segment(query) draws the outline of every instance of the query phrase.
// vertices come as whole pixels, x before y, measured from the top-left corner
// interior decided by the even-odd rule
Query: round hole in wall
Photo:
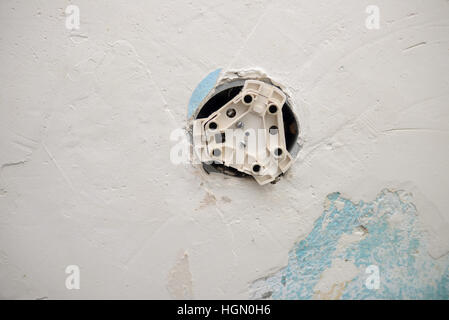
[[[229,81],[223,81],[213,89],[213,94],[207,98],[194,113],[193,119],[205,119],[241,94],[241,103],[249,106],[255,100],[254,95],[242,90],[247,80],[254,80],[246,77],[239,77]],[[278,129],[268,127],[269,134],[282,135],[285,140],[285,150],[283,146],[282,157],[287,152],[295,156],[301,147],[298,140],[300,133],[299,121],[294,111],[292,102],[289,98],[280,106],[273,102],[267,106],[275,105],[277,108],[276,114],[271,114],[267,107],[267,113],[273,116],[278,115],[282,115],[281,119],[283,123],[283,131],[279,130],[278,124],[273,125]],[[229,166],[225,163],[214,162],[210,163],[203,163],[203,167],[208,173],[213,172],[219,172],[228,175],[243,177],[253,174],[259,176],[263,168],[260,164],[259,172],[253,171],[253,165],[259,162],[254,162],[250,167],[251,173],[246,173]],[[269,78],[264,78],[259,80],[273,85],[282,90],[280,86],[275,85]],[[243,129],[243,120],[241,125],[234,124],[233,127],[239,129]],[[245,141],[250,134],[249,130],[244,130]],[[245,127],[252,128],[252,123],[245,121]],[[247,104],[244,100],[245,96],[249,96],[247,100],[251,99],[251,103]],[[217,129],[222,127],[216,120]],[[271,150],[274,157],[274,149]],[[226,114],[228,108],[223,112]]]

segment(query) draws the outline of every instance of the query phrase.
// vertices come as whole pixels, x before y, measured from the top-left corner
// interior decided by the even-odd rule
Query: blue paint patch
[[[220,68],[208,74],[197,86],[193,92],[191,97],[189,101],[187,117],[190,118],[195,112],[199,105],[209,93],[215,86],[222,69]]]
[[[327,198],[326,210],[316,221],[312,230],[306,238],[295,245],[289,253],[288,265],[274,274],[256,281],[251,285],[252,297],[257,298],[270,296],[275,299],[309,299],[318,297],[316,287],[324,271],[330,267],[335,259],[347,261],[355,266],[359,272],[351,279],[342,284],[339,297],[343,299],[449,299],[449,255],[444,256],[436,260],[429,256],[424,232],[420,228],[417,218],[417,213],[410,194],[383,190],[374,201],[354,203],[337,193],[330,194]],[[371,265],[376,265],[380,272],[379,289],[370,289],[364,284],[370,275],[366,273],[366,268]],[[342,235],[352,235],[356,232],[362,235],[354,241],[340,242]]]

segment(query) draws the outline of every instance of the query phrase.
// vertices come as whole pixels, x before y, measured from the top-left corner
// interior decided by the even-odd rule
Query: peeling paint
[[[434,260],[428,253],[428,245],[425,232],[417,219],[417,211],[411,195],[402,191],[392,191],[385,189],[371,202],[360,201],[355,203],[338,193],[328,195],[325,210],[315,223],[312,231],[289,252],[288,265],[274,274],[256,281],[251,286],[252,298],[262,298],[267,291],[272,292],[271,297],[275,299],[310,299],[314,298],[335,299],[449,299],[449,255]],[[369,289],[365,284],[366,276],[365,269],[372,264],[380,269],[380,289]]]
[[[167,288],[171,296],[175,299],[193,299],[192,276],[190,271],[189,262],[189,257],[187,252],[183,252],[185,253],[181,253],[176,263],[170,271],[168,277]]]

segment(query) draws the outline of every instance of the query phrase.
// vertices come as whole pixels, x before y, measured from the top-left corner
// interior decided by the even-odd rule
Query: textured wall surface
[[[288,265],[274,275],[255,282],[256,293],[255,298],[271,297],[278,299],[405,299],[449,299],[449,263],[448,256],[436,260],[430,256],[425,231],[418,225],[416,208],[411,201],[412,194],[383,190],[374,201],[366,203],[362,201],[356,204],[336,193],[328,195],[325,213],[316,221],[311,232],[290,251]],[[368,277],[366,270],[370,266],[377,266],[379,281],[378,289],[365,284]]]
[[[445,0],[388,0],[170,1],[4,0],[0,2],[0,264],[0,298],[28,299],[129,298],[448,298],[449,191],[449,3]],[[170,161],[171,131],[186,126],[187,110],[193,92],[202,79],[215,70],[253,69],[262,70],[285,86],[296,104],[304,145],[295,164],[278,184],[261,187],[251,180],[205,174],[197,165],[175,165]],[[66,266],[77,265],[80,269],[80,290],[66,289]],[[66,29],[66,6],[75,5],[80,9],[80,29]],[[380,29],[367,29],[367,5],[379,6]],[[378,290],[366,288],[367,266],[379,267],[380,281]]]

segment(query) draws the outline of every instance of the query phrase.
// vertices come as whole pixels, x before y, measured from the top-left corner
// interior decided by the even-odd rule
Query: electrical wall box
[[[198,157],[207,171],[217,171],[238,176],[253,176],[260,185],[276,182],[291,166],[294,161],[294,157],[299,149],[298,138],[298,124],[293,111],[287,101],[287,96],[279,87],[263,81],[253,80],[245,80],[227,84],[221,88],[217,87],[214,93],[198,111],[192,123],[191,130],[194,154]]]

